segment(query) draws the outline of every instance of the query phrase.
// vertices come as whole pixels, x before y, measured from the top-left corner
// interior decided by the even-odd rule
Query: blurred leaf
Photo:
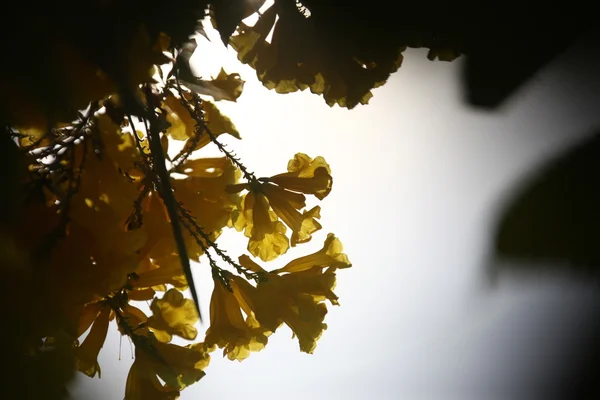
[[[528,260],[561,261],[577,269],[597,269],[600,264],[600,192],[597,187],[600,180],[600,135],[596,134],[591,138],[573,149],[540,172],[511,203],[502,216],[496,235],[495,247],[499,255]]]
[[[193,38],[182,45],[177,56],[175,66],[178,70],[178,78],[182,81],[187,82],[185,81],[194,82],[197,78],[193,73],[191,69],[190,62],[191,58],[197,47],[197,41]]]

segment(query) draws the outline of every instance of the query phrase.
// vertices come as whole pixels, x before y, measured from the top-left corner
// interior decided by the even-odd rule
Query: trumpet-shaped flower
[[[147,338],[146,346],[136,342],[135,360],[131,368],[127,379],[125,400],[171,400],[179,397],[179,391],[196,382],[205,375],[203,371],[211,359],[204,344],[200,343],[185,347],[159,342],[150,334]],[[164,385],[158,380],[159,376],[165,384]]]
[[[273,211],[269,210],[269,205],[265,196],[261,193],[250,192],[243,196],[242,202],[243,206],[242,211],[237,217],[234,227],[240,231],[245,228],[245,234],[249,239],[248,249],[250,253],[261,258],[263,261],[269,261],[286,252],[289,247],[289,241],[285,234],[287,229],[283,223],[279,220]]]
[[[156,374],[151,367],[150,363],[146,360],[148,356],[137,352],[136,358],[131,367],[126,382],[126,390],[124,400],[174,400],[179,397],[180,391],[166,387],[161,384]]]
[[[233,226],[240,231],[245,228],[246,236],[250,237],[248,249],[252,255],[259,257],[264,261],[269,261],[286,252],[288,246],[281,246],[283,233],[276,223],[280,220],[292,230],[291,241],[291,246],[310,241],[313,233],[321,229],[321,224],[316,220],[320,218],[320,207],[316,206],[309,210],[303,210],[307,204],[305,194],[315,195],[319,199],[325,198],[331,190],[332,182],[329,166],[322,157],[318,157],[314,160],[302,153],[298,153],[288,164],[288,172],[267,178],[261,178],[252,182],[230,185],[226,189],[231,193],[237,193],[245,189],[249,192],[241,204],[241,209],[233,217]],[[277,238],[277,247],[273,245],[273,238]],[[275,215],[274,219],[271,210]]]
[[[326,240],[323,249],[315,253],[290,262],[283,268],[270,272],[266,271],[246,255],[240,256],[239,261],[242,266],[253,272],[262,274],[267,278],[255,287],[240,278],[233,278],[231,286],[235,297],[244,311],[266,329],[273,332],[283,323],[287,324],[298,338],[301,350],[310,354],[314,351],[317,341],[327,327],[324,320],[327,310],[324,300],[328,300],[335,305],[339,304],[337,296],[333,292],[336,281],[335,272],[337,268],[345,268],[351,266],[347,257],[342,251],[342,245],[334,235],[330,234]]]
[[[104,343],[108,331],[109,319],[111,309],[107,305],[103,304],[100,312],[94,322],[90,331],[85,339],[78,349],[77,353],[78,369],[85,374],[93,378],[97,374],[101,377],[101,371],[97,359],[99,353]]]
[[[197,335],[197,331],[194,325],[198,320],[198,315],[192,300],[184,298],[182,293],[172,287],[165,294],[161,300],[157,298],[152,302],[151,307],[153,314],[148,320],[148,324],[154,332],[157,339],[162,342],[168,342],[172,339],[172,335],[176,335],[189,340],[195,339]]]
[[[251,316],[245,319],[242,314],[240,303],[237,296],[226,288],[220,279],[215,279],[215,284],[210,305],[210,326],[206,333],[205,344],[210,347],[216,346],[223,349],[223,356],[227,355],[230,360],[237,360],[241,361],[249,356],[251,351],[259,351],[264,348],[268,340],[269,332],[255,322]]]
[[[208,366],[210,360],[209,349],[205,343],[198,343],[186,346],[180,346],[155,340],[151,336],[152,361],[157,374],[169,387],[181,390],[190,385],[196,382],[206,375],[203,370]]]
[[[298,152],[288,164],[288,172],[272,176],[268,180],[286,189],[297,192],[308,194],[312,194],[320,200],[324,199],[331,192],[332,184],[331,169],[323,157],[319,156],[313,160],[305,154]]]
[[[282,221],[292,230],[291,245],[294,246],[299,243],[308,242],[311,238],[311,234],[322,228],[316,219],[320,217],[320,207],[316,206],[310,210],[300,213],[299,210],[305,207],[305,200],[304,195],[288,191],[278,186],[266,182],[262,187],[263,192],[269,201],[272,208]]]
[[[144,259],[140,264],[135,278],[131,279],[130,285],[134,288],[154,288],[160,290],[166,290],[164,284],[169,284],[178,289],[183,290],[187,288],[187,282],[181,266],[180,257],[176,254],[171,254],[162,258],[160,266],[148,258]]]
[[[221,233],[221,229],[226,226],[234,207],[234,203],[238,196],[228,193],[224,190],[226,186],[235,182],[238,173],[232,163],[227,158],[204,158],[187,161],[181,165],[180,169],[186,178],[172,180],[175,196],[185,210],[195,218],[195,222],[209,235],[211,240],[216,240]],[[143,204],[144,212],[143,216],[144,226],[148,234],[148,241],[142,253],[148,255],[159,266],[169,262],[169,258],[174,254],[173,250],[176,246],[171,233],[170,220],[164,204],[160,196],[153,192],[145,198]],[[197,262],[207,244],[199,244],[196,238],[185,229],[183,234],[188,256]],[[186,221],[186,225],[191,226],[191,221]]]
[[[282,273],[283,272],[299,272],[316,267],[329,267],[335,269],[352,267],[347,255],[343,251],[343,246],[340,240],[333,234],[329,233],[325,241],[322,249],[312,254],[301,257],[291,261],[283,267],[272,272]]]

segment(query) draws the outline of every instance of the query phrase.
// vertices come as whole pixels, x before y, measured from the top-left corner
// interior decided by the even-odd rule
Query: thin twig
[[[247,279],[251,279],[257,282],[264,280],[262,274],[251,272],[229,257],[225,250],[220,249],[216,242],[211,239],[209,234],[207,234],[197,222],[193,215],[180,204],[178,204],[178,210],[182,217],[182,222],[191,235],[195,238],[196,242],[202,247],[208,258],[211,267],[217,267],[216,263],[208,251],[209,248],[213,249],[218,256],[233,267],[238,273],[243,275]],[[185,221],[191,222],[192,226],[188,225]]]
[[[224,144],[222,144],[212,132],[208,126],[204,121],[201,105],[201,101],[200,97],[196,94],[192,92],[192,97],[194,100],[194,106],[197,111],[195,116],[196,120],[202,121],[203,126],[205,131],[208,135],[210,139],[217,147],[233,164],[239,168],[247,181],[252,182],[257,180],[256,176],[251,172],[242,164],[240,159],[234,153],[227,150]]]

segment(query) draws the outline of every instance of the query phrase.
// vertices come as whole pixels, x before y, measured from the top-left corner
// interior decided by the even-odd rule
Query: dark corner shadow
[[[494,239],[494,251],[497,258],[525,262],[509,263],[514,267],[508,267],[504,263],[493,268],[524,268],[516,265],[534,266],[547,264],[560,265],[567,273],[584,274],[586,278],[600,277],[600,127],[593,134],[563,156],[555,159],[534,177],[509,203],[507,208],[501,212]]]
[[[588,64],[596,65],[600,56],[600,47],[597,43],[600,38],[600,29],[590,17],[590,10],[582,6],[548,4],[541,9],[530,4],[523,7],[508,8],[501,7],[499,13],[494,13],[495,17],[487,20],[484,26],[480,27],[480,34],[472,36],[469,43],[470,50],[467,55],[461,74],[465,102],[472,107],[490,111],[498,110],[517,92],[542,70],[565,53],[571,51],[571,64],[575,63],[579,69]],[[521,9],[518,13],[512,12],[517,8]],[[538,17],[543,14],[543,18]]]
[[[593,134],[560,157],[556,158],[528,180],[521,190],[507,203],[507,207],[500,213],[493,244],[494,260],[490,265],[491,275],[499,277],[507,274],[521,276],[556,274],[565,278],[596,284],[600,281],[600,126]],[[576,326],[562,327],[574,333],[570,338],[561,340],[564,358],[557,360],[560,372],[549,382],[544,382],[540,390],[549,395],[543,399],[600,399],[600,303],[595,299],[579,305],[586,317],[576,321]],[[557,316],[554,323],[558,325],[572,324],[574,320]],[[543,343],[544,339],[557,335],[552,329],[544,332],[538,340]]]

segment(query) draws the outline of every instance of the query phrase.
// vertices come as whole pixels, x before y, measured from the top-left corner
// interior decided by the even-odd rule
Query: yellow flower
[[[171,254],[162,258],[160,266],[156,265],[151,259],[147,258],[140,263],[140,267],[137,272],[137,276],[130,281],[133,288],[154,288],[157,290],[166,290],[163,285],[169,284],[180,290],[185,290],[187,287],[187,282],[181,266],[179,255],[175,254]]]
[[[121,314],[122,318],[118,320],[117,319],[119,332],[123,335],[128,335],[132,330],[137,335],[146,335],[149,331],[147,325],[148,317],[138,308],[129,304],[125,304],[121,309]]]
[[[79,321],[77,333],[77,337],[79,337],[87,331],[87,330],[97,318],[99,314],[105,306],[105,303],[101,301],[97,302],[92,302],[85,305],[82,309],[79,317]]]
[[[145,288],[130,290],[127,293],[127,298],[131,301],[146,301],[151,300],[154,298],[155,294],[155,290],[150,287]],[[130,280],[133,281],[133,279]]]
[[[291,243],[292,247],[299,243],[304,243],[310,241],[312,233],[322,228],[316,219],[320,217],[320,207],[316,206],[310,210],[300,213],[299,210],[305,207],[305,199],[304,195],[288,191],[278,186],[268,183],[260,185],[262,190],[274,211],[288,227],[292,230]]]
[[[165,109],[168,113],[167,120],[171,126],[168,128],[167,132],[173,139],[182,141],[187,139],[186,145],[186,149],[192,149],[197,150],[204,147],[210,143],[210,136],[204,133],[196,140],[188,140],[192,138],[197,134],[197,121],[193,118],[185,107],[181,104],[180,100],[169,91],[163,105]],[[202,101],[201,106],[205,122],[213,135],[218,136],[222,134],[227,133],[240,140],[240,135],[236,128],[229,118],[221,114],[220,110],[212,103],[208,101]]]
[[[104,343],[107,334],[111,309],[103,302],[101,311],[95,320],[89,333],[83,342],[79,347],[77,353],[77,366],[80,371],[93,378],[97,373],[101,377],[101,370],[97,360],[98,355]]]
[[[239,231],[245,228],[245,234],[250,238],[248,249],[251,254],[265,261],[269,261],[286,252],[288,247],[284,244],[284,230],[278,225],[279,219],[292,230],[291,241],[291,246],[310,241],[313,233],[319,230],[321,226],[317,220],[320,216],[320,207],[316,206],[309,210],[301,211],[306,207],[305,194],[311,194],[320,199],[325,198],[331,190],[332,182],[329,166],[322,157],[318,157],[314,160],[302,153],[298,153],[288,164],[288,172],[267,178],[262,178],[246,183],[230,185],[226,188],[229,193],[237,193],[245,189],[249,192],[241,203],[240,208],[232,217],[232,225]]]
[[[151,347],[154,353],[152,360],[155,370],[158,375],[169,387],[181,390],[190,385],[196,382],[206,375],[203,370],[208,366],[210,360],[209,349],[205,343],[198,343],[186,346],[180,346],[173,344],[160,342],[151,338]]]
[[[158,342],[150,333],[146,347],[136,342],[135,359],[128,376],[126,386],[125,400],[170,400],[178,398],[180,390],[196,382],[205,375],[203,371],[211,359],[204,344],[200,343],[185,347]],[[165,384],[164,385],[158,380],[159,376]]]
[[[173,179],[172,183],[176,199],[189,214],[194,217],[196,222],[213,241],[217,239],[229,220],[238,196],[228,193],[224,190],[226,185],[235,182],[239,173],[227,158],[203,158],[186,161],[180,168],[181,173],[187,176],[183,179]],[[172,229],[163,201],[155,192],[151,192],[144,202],[143,226],[147,232],[148,241],[141,253],[150,257],[156,265],[162,267],[173,261],[172,255],[176,255],[176,245],[172,235]],[[197,262],[204,251],[203,246],[197,242],[197,238],[184,228],[183,236],[189,258]],[[186,219],[185,226],[192,227],[192,223]]]
[[[114,123],[107,113],[99,114],[96,120],[98,129],[102,135],[103,143],[103,158],[109,159],[115,167],[117,167],[129,176],[138,179],[143,178],[143,173],[138,164],[142,162],[142,157],[137,150],[134,136],[131,133],[122,131],[120,126]]]
[[[168,342],[172,339],[172,335],[176,335],[189,340],[195,339],[197,335],[197,329],[193,326],[198,320],[198,316],[193,301],[189,299],[185,299],[182,294],[177,289],[171,288],[165,294],[162,299],[155,298],[150,306],[153,314],[148,320],[149,327],[153,330],[157,339],[162,342]]]
[[[240,256],[239,261],[241,265],[251,271],[264,274],[267,278],[255,287],[240,278],[232,278],[232,286],[235,294],[244,311],[266,329],[273,332],[283,323],[287,324],[298,338],[301,351],[312,353],[318,340],[327,326],[323,321],[328,309],[323,301],[327,299],[334,305],[338,305],[338,298],[333,292],[336,281],[335,272],[337,268],[345,268],[351,266],[347,257],[342,251],[342,244],[331,233],[326,240],[323,249],[313,254],[292,261],[282,268],[268,273],[246,255]]]
[[[325,241],[322,249],[312,254],[298,258],[290,262],[283,267],[273,271],[279,273],[286,272],[290,273],[303,271],[315,267],[323,267],[328,266],[335,269],[352,267],[347,255],[343,251],[343,246],[340,240],[333,234],[329,233]]]
[[[330,192],[332,187],[332,180],[330,168],[323,157],[319,156],[313,160],[304,153],[297,153],[294,157],[288,164],[288,172],[272,176],[268,180],[284,188],[297,192],[308,194],[312,194],[320,200],[324,199]]]
[[[270,333],[258,325],[250,315],[245,321],[240,308],[241,306],[236,295],[223,286],[219,279],[215,279],[215,284],[210,306],[210,326],[206,333],[205,344],[210,347],[217,346],[223,349],[223,356],[227,355],[230,360],[237,360],[241,361],[249,356],[251,351],[259,351],[265,347]]]
[[[179,397],[179,391],[163,386],[158,379],[157,375],[152,369],[150,363],[146,360],[147,356],[142,353],[141,355],[136,351],[138,354],[130,369],[126,383],[126,388],[124,400],[173,400]]]
[[[264,261],[269,261],[286,252],[289,247],[289,243],[288,238],[284,235],[287,229],[283,223],[279,220],[273,211],[269,210],[269,205],[264,195],[261,193],[250,192],[243,196],[242,202],[243,206],[241,215],[237,216],[235,227],[239,230],[245,229],[245,235],[249,238],[248,251],[255,256],[259,257]]]
[[[186,179],[176,179],[172,180],[176,198],[197,220],[198,224],[204,228],[206,232],[216,232],[226,226],[234,206],[234,202],[237,197],[224,191],[226,186],[235,182],[238,178],[239,172],[226,157],[220,158],[204,158],[185,161],[180,170],[186,175]]]
[[[126,281],[128,275],[136,270],[141,259],[139,251],[147,245],[148,235],[144,228],[127,231],[125,226],[138,194],[138,187],[122,175],[108,154],[103,153],[102,159],[92,154],[87,156],[82,173],[79,187],[69,203],[69,223],[66,231],[67,255],[71,252],[80,252],[82,256],[93,260],[90,271],[82,273],[82,263],[64,262],[56,267],[61,269],[60,279],[77,274],[86,275],[95,288],[95,293],[103,297],[108,293],[121,288]],[[90,144],[86,142],[75,147],[82,150]],[[63,270],[70,265],[74,266],[69,272]]]

